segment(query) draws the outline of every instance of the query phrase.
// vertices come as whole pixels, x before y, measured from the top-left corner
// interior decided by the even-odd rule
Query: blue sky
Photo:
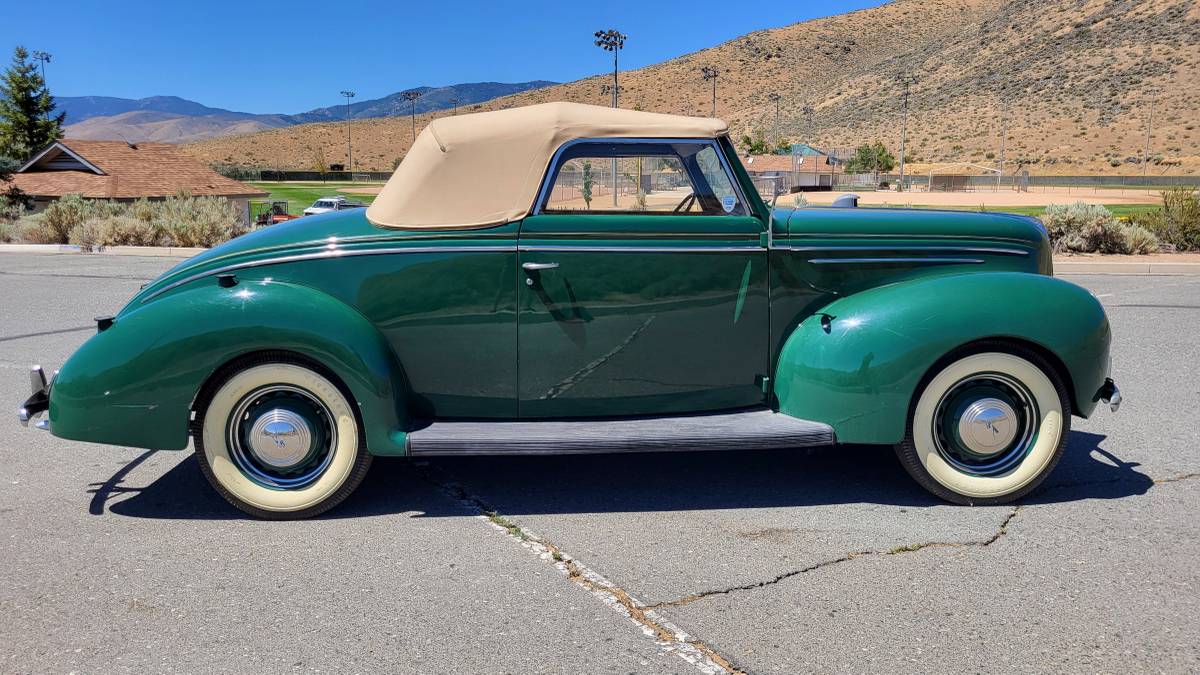
[[[350,87],[362,101],[423,84],[434,86],[474,81],[571,80],[605,71],[611,62],[608,55],[592,44],[592,32],[612,26],[631,36],[621,54],[621,69],[640,67],[716,44],[751,31],[883,4],[880,0],[810,0],[790,3],[766,0],[666,2],[493,1],[489,2],[319,2],[308,0],[276,3],[217,0],[178,3],[174,0],[40,3],[8,1],[0,28],[0,47],[6,64],[16,44],[52,53],[46,76],[55,95],[102,95],[135,98],[153,95],[176,95],[212,106],[257,113],[292,113],[338,103],[337,91]]]

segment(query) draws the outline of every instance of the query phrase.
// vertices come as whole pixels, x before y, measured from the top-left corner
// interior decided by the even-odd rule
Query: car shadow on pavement
[[[439,486],[452,481],[491,506],[509,515],[787,507],[858,503],[919,507],[944,504],[918,487],[904,471],[889,447],[838,446],[825,448],[794,450],[559,456],[437,458],[418,463],[398,458],[377,458],[362,486],[346,502],[321,518],[335,519],[406,513],[419,517],[463,516],[463,504],[446,496]],[[193,454],[143,488],[123,486],[130,465],[93,487],[92,514],[110,513],[133,517],[176,519],[223,519],[244,517],[211,489],[200,473]],[[1021,502],[1039,504],[1091,499],[1114,499],[1146,493],[1154,481],[1101,445],[1106,436],[1074,431],[1063,459],[1042,488]]]

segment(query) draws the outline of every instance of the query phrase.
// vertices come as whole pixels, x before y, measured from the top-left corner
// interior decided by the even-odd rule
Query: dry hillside
[[[877,137],[897,150],[900,133],[899,73],[913,73],[920,81],[912,87],[908,154],[916,163],[966,161],[993,164],[999,145],[1002,111],[1007,108],[1007,159],[1021,161],[1033,173],[1141,173],[1133,162],[1145,143],[1146,116],[1154,102],[1153,173],[1200,173],[1200,2],[1188,0],[898,0],[880,7],[752,33],[720,45],[622,75],[622,106],[654,111],[702,115],[711,112],[711,89],[699,76],[701,66],[718,66],[718,114],[730,122],[736,134],[773,135],[774,106],[767,95],[779,93],[781,135],[791,141],[810,140],[819,147],[849,147]],[[198,143],[187,147],[204,160],[269,168],[311,169],[323,158],[327,163],[345,162],[345,126],[334,123],[306,125]],[[387,118],[353,123],[356,167],[383,170],[404,153],[412,137],[409,118]],[[497,99],[468,109],[485,110],[553,100],[606,103],[599,89],[609,76],[599,76]],[[629,49],[650,36],[631,36]],[[418,129],[430,116],[417,116]]]

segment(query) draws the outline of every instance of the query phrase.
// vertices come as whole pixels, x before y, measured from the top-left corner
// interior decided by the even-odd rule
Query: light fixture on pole
[[[897,188],[898,191],[904,191],[905,187],[905,164],[907,119],[909,102],[910,86],[917,83],[918,79],[915,75],[907,74],[901,74],[896,77],[896,81],[903,87],[903,101],[902,124],[900,150],[899,180]]]
[[[719,76],[719,70],[712,66],[705,66],[701,68],[702,76],[705,81],[711,81],[712,85],[712,117],[717,117],[717,79]]]
[[[410,90],[402,93],[401,96],[410,103],[410,115],[412,126],[412,131],[413,141],[415,142],[416,135],[415,118],[415,101],[422,96],[422,92],[415,90]]]
[[[346,90],[339,92],[346,100],[347,144],[347,151],[348,155],[347,166],[348,171],[353,171],[352,149],[351,136],[351,107],[350,100],[357,95],[354,91]]]
[[[618,75],[618,53],[623,47],[628,36],[614,29],[608,29],[594,32],[594,44],[605,50],[613,52],[613,74],[612,107],[618,107],[618,94],[619,90]]]
[[[781,95],[774,92],[768,93],[768,100],[774,103],[775,108],[774,127],[774,140],[777,151],[781,143],[780,130],[779,124]]]

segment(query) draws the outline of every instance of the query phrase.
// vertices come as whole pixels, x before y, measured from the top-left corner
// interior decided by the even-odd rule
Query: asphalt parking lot
[[[673,672],[903,671],[908,672],[1194,672],[1200,668],[1200,336],[1200,276],[1071,276],[1105,303],[1115,330],[1113,374],[1127,400],[1121,410],[1075,421],[1067,454],[1043,490],[1015,506],[965,509],[936,502],[911,481],[887,449],[844,447],[817,450],[538,458],[464,458],[423,463],[379,459],[363,487],[337,510],[315,521],[276,523],[247,520],[209,489],[189,452],[154,452],[64,441],[0,416],[0,672],[92,671]],[[27,365],[57,366],[94,331],[93,316],[112,313],[141,285],[177,260],[109,256],[0,254],[0,410],[13,410],[28,394]]]

